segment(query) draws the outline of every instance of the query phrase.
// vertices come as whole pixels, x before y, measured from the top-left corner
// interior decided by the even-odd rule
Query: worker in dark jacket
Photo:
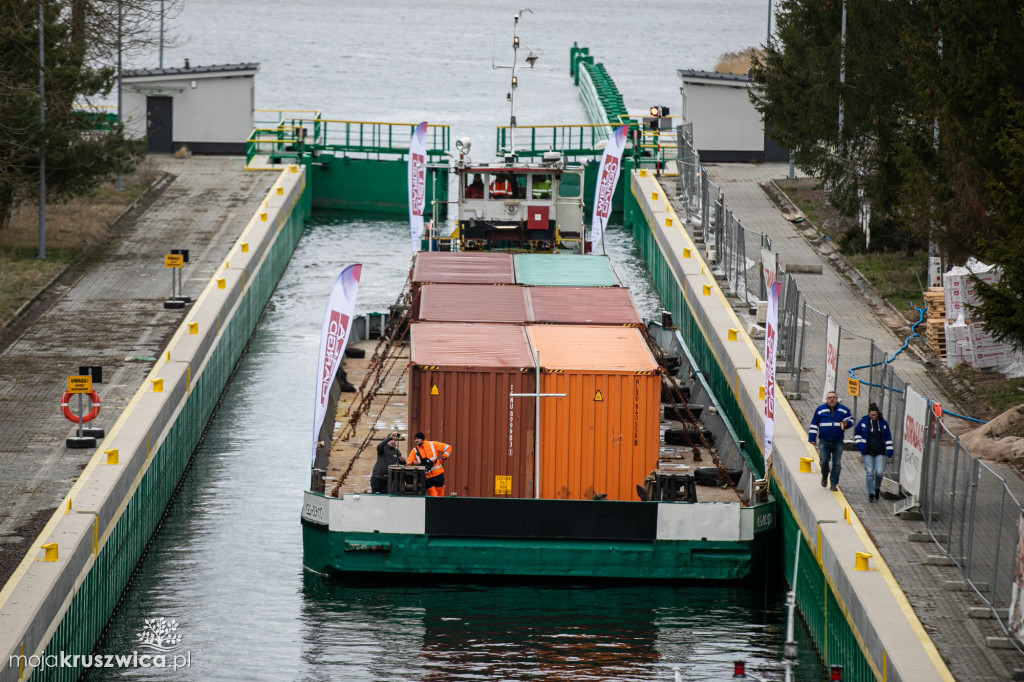
[[[854,432],[854,438],[855,444],[861,452],[866,474],[866,484],[869,495],[869,502],[874,502],[880,499],[880,486],[883,475],[884,457],[892,458],[894,454],[892,435],[888,422],[880,415],[879,407],[874,403],[870,403],[868,414],[857,423]]]
[[[833,391],[826,393],[826,401],[815,410],[809,429],[809,442],[813,444],[817,442],[820,466],[822,474],[821,483],[822,487],[828,486],[831,473],[831,491],[838,491],[838,481],[840,477],[845,428],[853,428],[854,422],[852,414],[848,408],[838,402],[838,395]]]
[[[392,465],[405,465],[405,460],[402,454],[397,448],[397,444],[399,436],[399,432],[391,432],[377,445],[377,459],[371,474],[371,492],[375,494],[387,493],[388,481],[388,468]]]

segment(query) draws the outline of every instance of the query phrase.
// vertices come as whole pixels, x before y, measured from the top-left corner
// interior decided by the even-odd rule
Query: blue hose
[[[912,308],[919,313],[919,318],[911,327],[912,334],[906,338],[903,344],[889,359],[882,362],[871,364],[867,364],[850,368],[848,373],[850,377],[856,379],[862,384],[866,384],[870,387],[883,387],[879,384],[875,384],[861,379],[853,373],[858,370],[883,364],[891,364],[899,354],[908,347],[909,341],[919,335],[916,331],[916,327],[923,321],[923,317],[928,307],[920,308],[916,307],[911,303]],[[943,409],[943,414],[962,419],[982,424],[987,423],[987,421],[966,416]],[[889,389],[896,393],[903,393],[904,391],[900,389],[896,389],[890,386]]]

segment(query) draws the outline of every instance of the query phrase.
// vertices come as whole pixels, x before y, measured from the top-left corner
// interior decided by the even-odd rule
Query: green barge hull
[[[774,532],[776,510],[774,501],[752,506],[721,503],[678,503],[415,497],[380,495],[346,495],[338,499],[307,491],[302,516],[305,569],[333,579],[349,574],[424,573],[464,577],[504,576],[545,579],[566,578],[683,581],[739,581],[761,574]]]

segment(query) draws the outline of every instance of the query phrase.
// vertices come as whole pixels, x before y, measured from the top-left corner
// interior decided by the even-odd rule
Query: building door
[[[148,96],[147,101],[147,152],[168,153],[172,152],[172,98],[167,96]]]

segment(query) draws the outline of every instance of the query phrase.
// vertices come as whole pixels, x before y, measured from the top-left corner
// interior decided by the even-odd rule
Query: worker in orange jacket
[[[417,432],[413,439],[414,447],[410,452],[407,459],[407,464],[411,466],[424,466],[426,470],[425,478],[426,492],[428,496],[445,496],[444,470],[441,462],[451,457],[452,449],[449,444],[436,441],[426,441],[423,432]]]

